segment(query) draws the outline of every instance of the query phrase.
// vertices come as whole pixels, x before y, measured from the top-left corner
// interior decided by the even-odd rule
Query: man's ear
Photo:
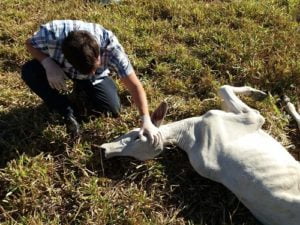
[[[154,112],[152,113],[151,118],[152,123],[157,127],[159,127],[161,124],[163,120],[166,115],[168,108],[168,106],[166,102],[162,102]]]

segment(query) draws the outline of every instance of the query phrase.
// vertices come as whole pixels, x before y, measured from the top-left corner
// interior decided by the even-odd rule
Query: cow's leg
[[[295,107],[294,104],[291,103],[289,98],[286,95],[284,98],[285,103],[286,101],[287,106],[287,110],[292,117],[296,120],[299,130],[300,130],[300,116]]]
[[[227,85],[225,85],[220,88],[218,93],[222,100],[222,107],[224,111],[236,113],[244,113],[252,111],[256,111],[247,105],[242,101],[240,100],[236,94],[248,95],[256,99],[262,99],[267,96],[264,92],[258,90],[247,86],[241,87],[235,87]]]

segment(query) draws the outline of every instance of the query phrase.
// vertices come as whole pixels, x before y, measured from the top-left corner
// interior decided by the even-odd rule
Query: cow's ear
[[[163,101],[152,114],[151,116],[151,120],[154,125],[158,127],[160,126],[163,121],[164,117],[165,118],[168,108],[168,104],[164,101]]]

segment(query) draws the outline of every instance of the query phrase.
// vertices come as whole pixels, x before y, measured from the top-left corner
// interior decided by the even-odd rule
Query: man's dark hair
[[[95,38],[88,31],[78,30],[76,31],[71,31],[68,35],[63,41],[62,46],[62,51],[65,57],[72,65],[76,69],[83,74],[89,74],[95,67],[95,63],[100,53],[99,46]]]

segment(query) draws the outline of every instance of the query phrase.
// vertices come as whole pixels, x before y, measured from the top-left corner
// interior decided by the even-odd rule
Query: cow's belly
[[[278,188],[287,188],[290,184],[291,181],[290,176],[297,174],[299,168],[299,164],[287,151],[283,146],[263,131],[257,131],[259,132],[252,133],[231,142],[224,146],[223,152],[218,156],[218,162],[222,172],[222,181],[229,185],[231,184],[227,182],[233,182],[236,187],[247,187],[253,183],[256,185],[260,184],[271,190],[275,190]]]
[[[260,131],[245,136],[233,141],[225,146],[223,152],[218,159],[220,170],[220,182],[230,189],[253,213],[259,219],[266,224],[278,225],[281,224],[300,224],[300,186],[299,188],[300,168],[299,163],[287,152],[285,148],[264,132]]]

